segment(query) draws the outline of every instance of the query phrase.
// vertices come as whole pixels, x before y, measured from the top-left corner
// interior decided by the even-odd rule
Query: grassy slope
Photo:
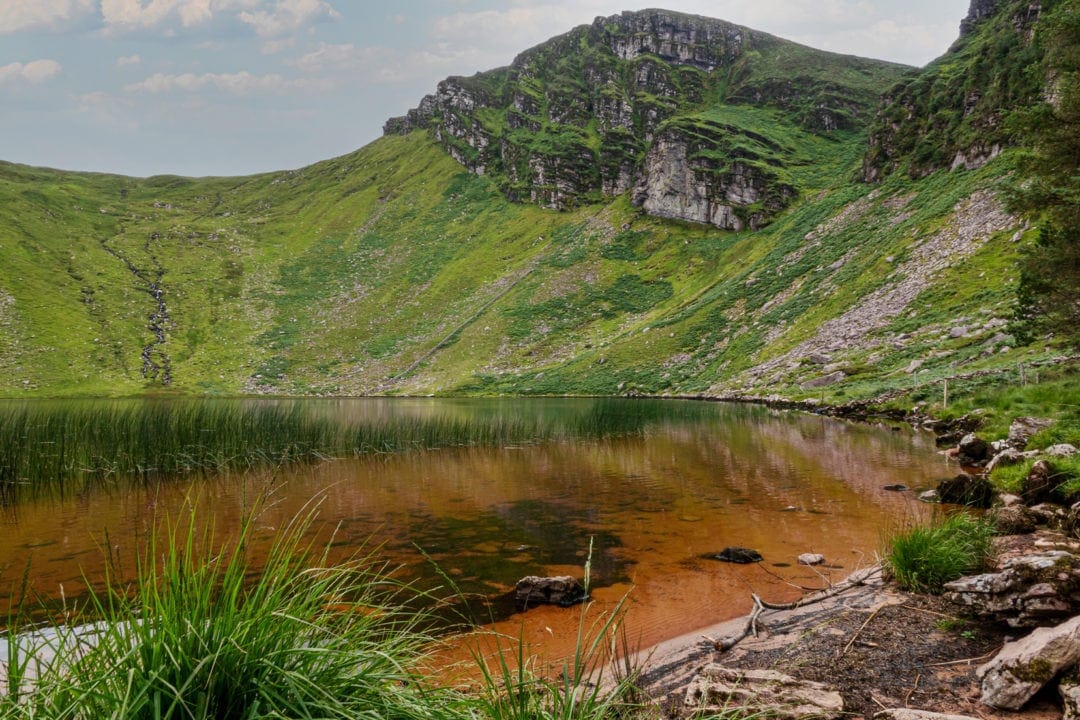
[[[490,392],[523,393],[695,393],[750,388],[797,392],[798,384],[822,372],[796,356],[757,378],[746,372],[789,351],[894,277],[920,240],[949,225],[954,208],[978,189],[998,182],[1008,158],[975,172],[940,173],[919,181],[895,176],[879,189],[834,180],[851,176],[863,143],[857,134],[830,140],[803,135],[793,125],[785,131],[816,164],[789,168],[807,189],[801,202],[763,231],[734,233],[644,217],[623,198],[564,214],[507,202],[487,180],[466,174],[422,133],[382,139],[355,153],[297,171],[234,179],[124,178],[4,166],[0,184],[5,264],[0,273],[0,292],[14,301],[0,305],[0,394],[133,393],[162,386],[143,377],[141,351],[154,339],[146,324],[156,302],[145,290],[158,267],[170,318],[164,349],[172,364],[173,388],[190,392],[368,393]],[[941,337],[950,327],[1007,315],[1013,290],[1011,279],[1012,229],[1000,232],[967,261],[942,270],[927,289],[865,345],[831,358],[849,374],[851,391],[866,392],[912,381],[902,368],[919,358],[923,378],[1011,360],[1011,355],[980,358],[986,334],[956,339]],[[741,108],[735,121],[766,128],[774,113]]]

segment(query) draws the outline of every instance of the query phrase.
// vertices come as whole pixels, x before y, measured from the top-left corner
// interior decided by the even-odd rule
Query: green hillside
[[[544,103],[533,114],[544,121],[509,129],[516,105],[499,105],[507,88],[529,86],[514,68],[481,76],[489,105],[472,109],[468,125],[551,160],[577,144],[589,150],[580,167],[597,176],[575,189],[507,169],[505,151],[484,175],[451,157],[458,141],[434,130],[445,118],[394,123],[390,134],[351,154],[294,171],[239,178],[125,178],[0,164],[0,396],[131,394],[140,392],[323,394],[515,393],[520,394],[764,394],[852,396],[1040,358],[1054,348],[1016,349],[1005,327],[1016,296],[1015,258],[1028,227],[1004,211],[998,189],[1012,180],[1009,149],[985,161],[927,173],[882,173],[878,185],[861,181],[873,105],[905,69],[824,54],[761,35],[733,68],[707,71],[654,57],[604,62],[618,77],[631,77],[645,60],[672,75],[677,109],[647,133],[634,128],[602,131],[593,116],[552,123],[553,77],[583,78],[579,94],[596,63],[587,28],[555,40],[586,48],[572,71],[530,81]],[[761,197],[733,210],[739,230],[663,217],[635,190],[603,186],[604,146],[627,136],[626,160],[643,174],[666,138],[678,137],[693,178],[751,178]],[[847,122],[822,125],[813,119],[825,100],[851,109]],[[935,64],[925,72],[964,73],[960,60]],[[649,97],[625,96],[635,119]],[[813,88],[813,101],[783,91],[784,87]],[[954,47],[983,40],[980,25]],[[523,55],[527,61],[552,50],[543,46]],[[568,201],[552,203],[551,187]]]

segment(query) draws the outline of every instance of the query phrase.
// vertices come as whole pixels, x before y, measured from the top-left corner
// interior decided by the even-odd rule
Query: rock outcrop
[[[978,669],[982,679],[982,702],[1001,709],[1018,710],[1060,672],[1075,665],[1080,659],[1080,617],[1075,617],[1057,626],[1050,628],[1038,628],[1026,637],[1008,644],[988,663]]]
[[[1060,550],[1049,551],[1023,556],[1006,561],[999,571],[964,578],[945,584],[946,598],[964,609],[966,613],[977,617],[1007,624],[1012,627],[1031,627],[1057,621],[1080,611],[1080,558],[1068,552]]]
[[[726,668],[715,664],[709,664],[702,668],[686,689],[684,705],[696,714],[707,715],[730,712],[733,707],[749,716],[758,715],[767,717],[796,719],[810,717],[825,719],[841,717],[843,710],[843,701],[840,693],[821,683],[800,680],[772,670],[747,670]]]
[[[743,112],[730,113],[730,119],[716,119],[707,111],[730,104],[761,109],[781,109],[792,127],[819,134],[861,128],[869,119],[877,94],[869,77],[898,78],[903,66],[813,51],[747,28],[708,18],[659,10],[646,10],[599,18],[519,55],[509,67],[469,77],[449,77],[404,116],[386,121],[384,133],[397,135],[425,129],[470,172],[493,178],[510,199],[562,210],[633,190],[633,201],[651,215],[714,225],[729,230],[761,227],[799,195],[797,189],[779,168],[799,161],[795,148],[760,135],[761,122]]]
[[[863,164],[863,180],[876,183],[895,170],[906,169],[910,177],[923,177],[939,169],[976,169],[992,159],[1016,141],[1004,120],[1010,111],[1039,99],[1043,83],[1038,73],[1024,71],[999,60],[1021,47],[1027,63],[1037,63],[1042,49],[1032,44],[1033,28],[1039,16],[1039,4],[1023,0],[972,0],[967,18],[961,22],[961,38],[949,49],[949,62],[935,64],[895,85],[882,99],[880,110],[870,130],[868,148]]]

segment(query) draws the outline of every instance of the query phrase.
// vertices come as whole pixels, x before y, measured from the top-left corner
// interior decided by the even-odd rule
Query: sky
[[[294,168],[350,152],[378,138],[386,118],[403,114],[447,76],[471,74],[509,64],[519,52],[598,17],[655,6],[728,20],[822,49],[922,66],[945,51],[956,37],[970,0],[659,0],[643,5],[627,0],[397,0],[388,3],[365,0],[0,0],[0,160],[43,166],[134,175],[239,175]]]

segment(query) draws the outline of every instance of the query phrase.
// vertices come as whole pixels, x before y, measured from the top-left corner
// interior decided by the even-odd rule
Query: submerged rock
[[[719,554],[713,555],[714,559],[726,562],[745,564],[754,563],[762,561],[763,557],[758,551],[747,548],[735,546],[725,547]]]
[[[527,576],[517,582],[514,593],[517,600],[520,604],[527,606],[539,604],[552,604],[566,607],[584,601],[587,597],[584,587],[574,578],[570,576],[555,576],[551,577]]]

